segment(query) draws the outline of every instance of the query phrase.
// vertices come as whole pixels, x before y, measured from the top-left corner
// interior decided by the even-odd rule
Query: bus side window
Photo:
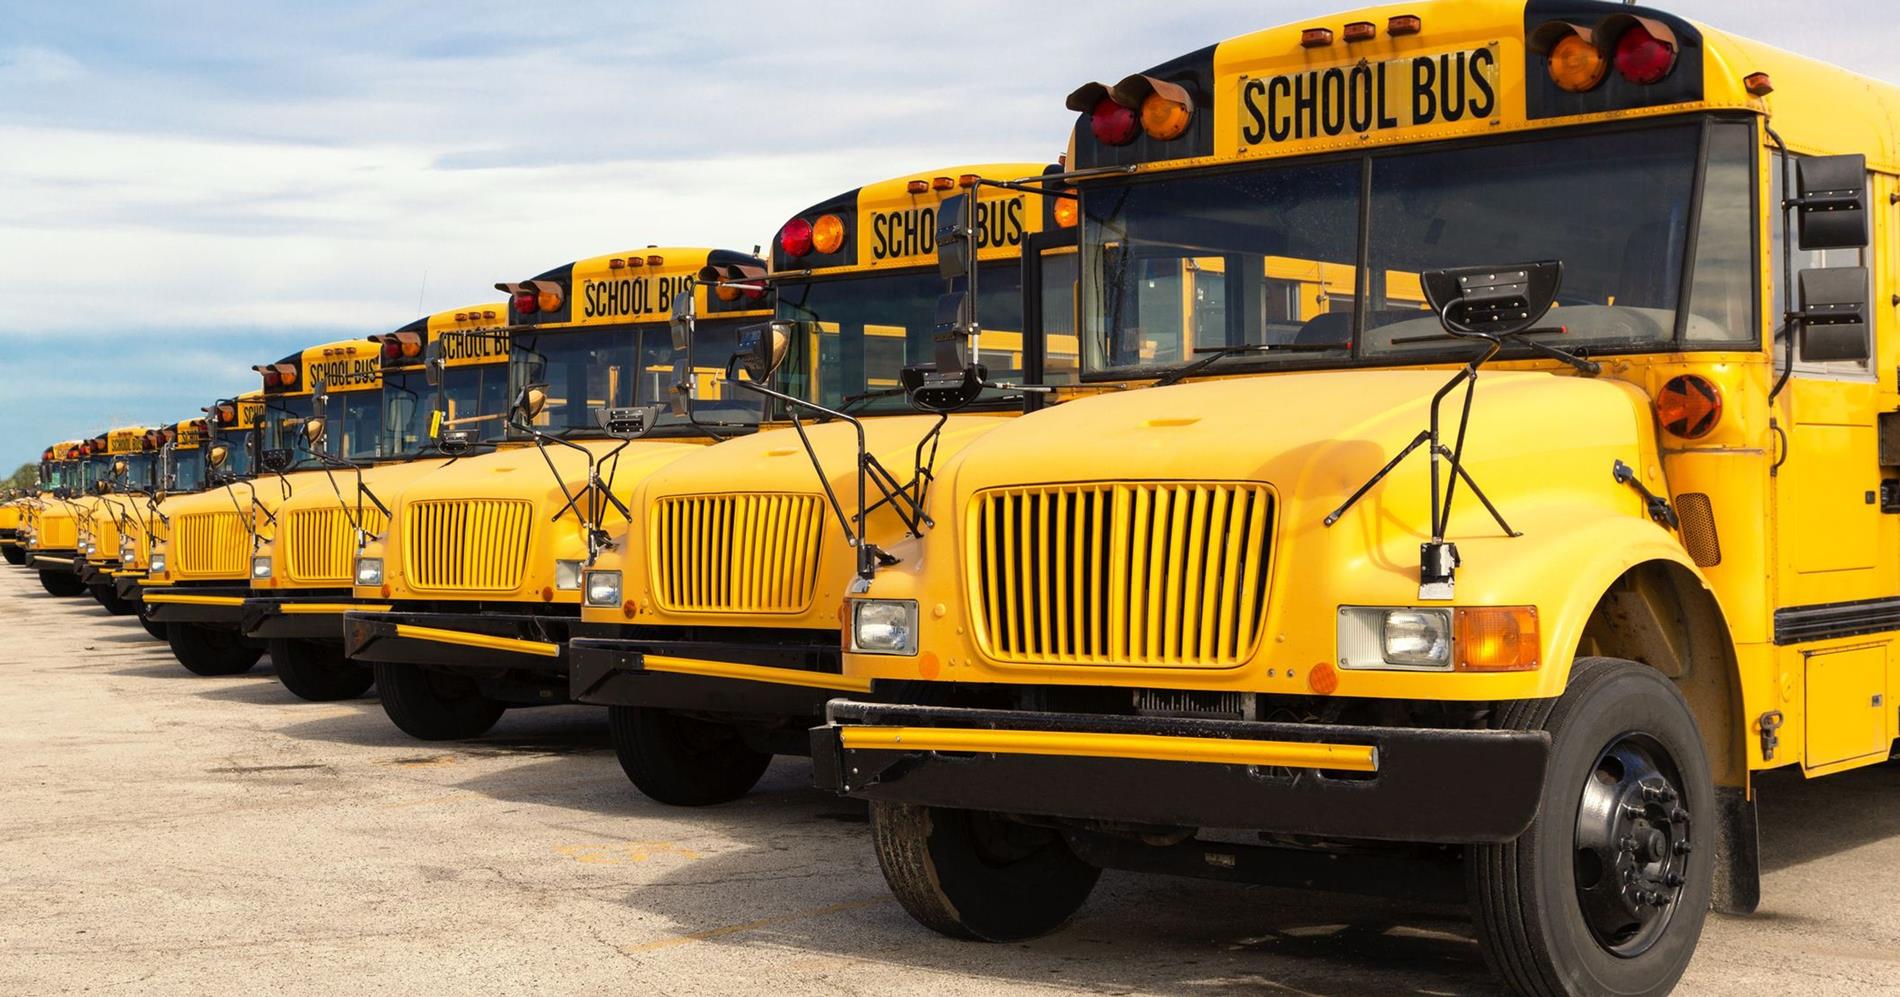
[[[1801,270],[1818,268],[1863,267],[1868,268],[1870,285],[1867,300],[1873,302],[1872,286],[1875,262],[1872,248],[1807,251],[1796,246],[1793,251],[1793,271],[1798,282]],[[1789,294],[1798,294],[1798,289],[1784,288],[1782,278],[1781,254],[1784,234],[1781,213],[1775,215],[1770,272],[1773,289],[1773,314],[1777,325],[1774,355],[1778,362],[1784,356],[1785,344],[1781,338],[1786,332],[1782,318],[1789,309]],[[1802,356],[1797,348],[1793,370],[1797,373],[1825,377],[1865,378],[1872,376],[1871,360],[1835,361],[1812,361]],[[1778,201],[1782,188],[1782,172],[1780,156],[1771,152],[1772,171],[1771,190]],[[1868,324],[1869,336],[1877,329],[1878,323],[1870,320]],[[1874,178],[1870,176],[1868,190],[1874,190]]]
[[[1754,248],[1755,200],[1751,195],[1756,176],[1755,161],[1756,140],[1753,126],[1738,121],[1713,124],[1708,135],[1707,164],[1684,334],[1687,344],[1730,342],[1750,351],[1756,349],[1761,337],[1755,317],[1757,258]]]

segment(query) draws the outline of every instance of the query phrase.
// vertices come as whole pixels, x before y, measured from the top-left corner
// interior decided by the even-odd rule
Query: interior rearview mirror
[[[1802,250],[1865,248],[1870,242],[1867,206],[1867,168],[1865,155],[1856,155],[1796,158],[1796,183],[1797,241]]]
[[[1452,335],[1500,338],[1528,331],[1544,318],[1554,303],[1562,283],[1563,266],[1560,261],[1537,262],[1428,271],[1420,275],[1425,298],[1440,318],[1441,325]]]
[[[1799,351],[1802,359],[1812,361],[1865,361],[1870,355],[1867,317],[1869,288],[1869,270],[1861,267],[1806,269],[1799,274],[1801,309],[1799,324]]]
[[[947,281],[967,276],[972,264],[974,254],[971,244],[967,214],[970,195],[959,194],[944,200],[939,206],[937,214],[937,229],[935,237],[940,275]]]

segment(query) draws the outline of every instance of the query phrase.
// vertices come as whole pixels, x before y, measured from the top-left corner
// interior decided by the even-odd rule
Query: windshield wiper
[[[1528,337],[1537,336],[1560,335],[1568,333],[1567,327],[1557,327],[1528,330],[1502,337],[1508,341],[1517,343],[1544,357],[1558,360],[1586,375],[1595,376],[1601,373],[1601,365],[1585,358],[1582,348],[1575,352],[1567,351]],[[1395,338],[1391,341],[1393,345],[1401,345],[1439,341],[1467,340],[1471,337],[1458,336],[1448,333]]]
[[[1229,357],[1248,354],[1285,352],[1310,353],[1330,352],[1349,349],[1349,344],[1291,344],[1248,344],[1197,349],[1194,353],[1206,355],[1190,364],[1177,369],[1157,380],[1153,386],[1158,387],[1173,385],[1198,374],[1220,361]]]
[[[842,401],[838,408],[838,412],[848,412],[859,403],[881,398],[904,395],[906,391],[901,386],[891,388],[879,389],[847,396]]]

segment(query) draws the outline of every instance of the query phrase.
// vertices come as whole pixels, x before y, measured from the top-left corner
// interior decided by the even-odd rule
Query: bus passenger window
[[[1871,249],[1846,249],[1806,251],[1796,247],[1792,253],[1793,269],[1797,283],[1794,289],[1784,288],[1780,263],[1784,232],[1780,214],[1776,212],[1772,232],[1770,279],[1773,293],[1771,314],[1778,317],[1787,314],[1789,294],[1798,295],[1798,281],[1801,270],[1846,267],[1867,267],[1871,276],[1874,266]],[[1864,379],[1872,374],[1870,360],[1843,360],[1823,361],[1806,359],[1797,348],[1794,370],[1799,373]],[[1778,363],[1785,355],[1785,328],[1777,317],[1773,354]],[[1781,191],[1782,175],[1780,156],[1771,153],[1771,191]],[[1870,286],[1867,301],[1874,300]],[[1869,322],[1870,335],[1875,323]],[[1869,190],[1874,189],[1870,177]]]

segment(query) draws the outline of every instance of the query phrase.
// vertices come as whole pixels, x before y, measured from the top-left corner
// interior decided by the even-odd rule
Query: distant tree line
[[[37,465],[33,463],[27,463],[22,465],[3,481],[0,481],[0,489],[26,489],[33,488],[37,482]]]

